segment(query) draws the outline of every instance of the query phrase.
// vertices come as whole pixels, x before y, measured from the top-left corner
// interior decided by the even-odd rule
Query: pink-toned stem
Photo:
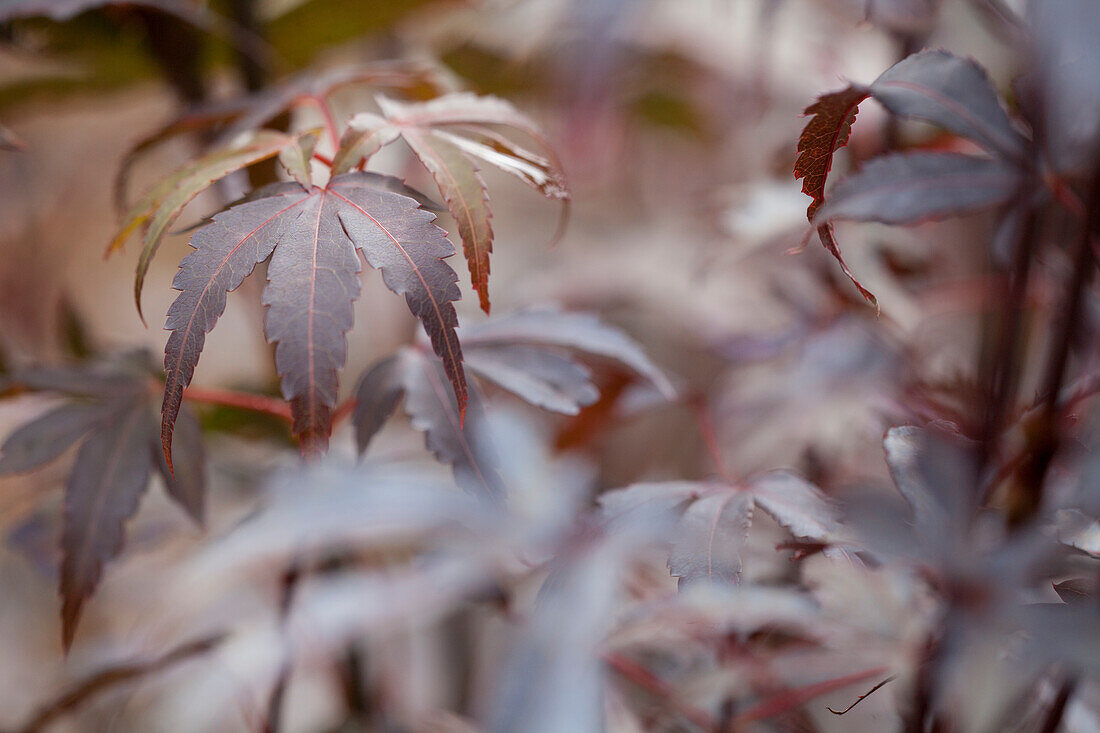
[[[332,417],[332,422],[334,426],[350,416],[358,404],[356,398],[351,398],[338,405],[333,412]]]
[[[222,389],[197,387],[189,387],[184,390],[184,398],[193,402],[237,408],[265,414],[290,422],[292,418],[289,406],[280,399],[254,394]]]
[[[871,678],[880,676],[889,670],[885,667],[875,668],[781,692],[759,703],[740,714],[736,719],[736,723],[744,723],[769,718],[799,707],[817,697]]]
[[[694,396],[688,399],[688,405],[693,411],[701,437],[720,477],[730,483],[732,479],[725,466],[711,414],[704,397],[700,396]]]
[[[337,124],[327,100],[323,96],[317,95],[309,98],[318,108],[322,115],[324,122],[332,143],[334,150],[338,150],[340,146],[340,139],[339,130]]]
[[[668,705],[687,720],[704,730],[710,731],[715,729],[716,723],[708,713],[685,704],[677,698],[675,691],[663,680],[641,665],[621,655],[610,653],[604,656],[605,663],[620,675]]]

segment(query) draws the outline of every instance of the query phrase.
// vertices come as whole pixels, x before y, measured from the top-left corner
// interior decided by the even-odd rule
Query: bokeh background
[[[259,67],[223,40],[141,7],[118,5],[90,9],[64,21],[27,17],[8,24],[0,41],[0,123],[22,138],[23,150],[0,152],[0,347],[7,368],[54,362],[85,353],[142,347],[160,353],[175,266],[188,249],[185,232],[169,237],[146,282],[144,328],[133,307],[131,283],[137,245],[106,260],[102,254],[119,221],[112,198],[114,176],[129,148],[191,105],[239,95],[295,73],[392,58],[430,63],[454,87],[503,96],[540,122],[563,161],[574,196],[567,230],[552,244],[560,209],[502,174],[487,170],[496,236],[493,260],[494,309],[503,312],[548,302],[597,313],[638,340],[685,397],[677,402],[636,406],[620,373],[597,372],[606,398],[576,418],[536,418],[556,451],[588,466],[595,491],[633,483],[792,468],[835,495],[887,485],[882,433],[917,412],[912,385],[966,380],[975,364],[976,303],[982,296],[989,219],[979,215],[907,229],[844,224],[837,230],[848,264],[881,303],[881,313],[864,302],[808,230],[800,184],[791,177],[803,109],[820,93],[854,81],[866,83],[913,50],[938,46],[979,60],[1003,91],[1021,64],[1006,41],[1013,29],[999,1],[942,0],[235,0],[210,7],[248,24],[274,53]],[[208,526],[200,531],[154,490],[127,531],[128,545],[88,604],[77,644],[67,659],[60,654],[55,567],[65,460],[40,473],[0,481],[0,725],[13,725],[103,660],[161,649],[180,627],[250,615],[272,625],[271,588],[231,594],[193,561],[208,542],[254,512],[259,487],[295,461],[283,428],[228,411],[204,412],[211,458]],[[56,730],[250,730],[279,654],[262,635],[213,664],[192,663],[90,703],[56,723]],[[230,296],[226,314],[209,338],[194,383],[278,394],[271,349],[262,336],[261,280],[255,278]],[[381,688],[407,723],[447,702],[446,668],[436,659],[438,641],[397,633],[376,645]],[[416,328],[403,303],[366,271],[341,387],[346,397],[365,366],[412,340]],[[893,122],[867,102],[837,172],[888,147],[936,146],[934,128]],[[296,674],[288,694],[287,730],[337,730],[341,719],[332,673]],[[855,688],[836,693],[808,715],[820,731],[892,730],[888,691],[840,719],[819,709],[854,699]],[[783,531],[761,514],[752,530],[745,574],[765,582],[790,574],[790,561],[774,549]],[[156,149],[135,168],[130,197],[196,153],[200,140],[184,136]],[[420,436],[400,418],[387,427],[371,451],[382,458],[428,462]],[[883,586],[879,597],[854,601],[871,624],[901,632],[907,601]],[[197,198],[179,222],[188,226],[245,190],[243,173]],[[373,165],[428,191],[433,185],[402,147],[392,145]],[[0,402],[0,432],[6,432],[51,404],[47,397],[26,395]],[[463,290],[462,323],[483,320],[460,258],[453,259]],[[338,117],[370,105],[373,90],[352,90],[335,98]],[[333,453],[351,458],[355,446],[346,425],[333,436]],[[492,660],[497,618],[482,628],[483,655]],[[469,693],[476,700],[493,686],[492,663]],[[311,109],[281,122],[308,127]]]

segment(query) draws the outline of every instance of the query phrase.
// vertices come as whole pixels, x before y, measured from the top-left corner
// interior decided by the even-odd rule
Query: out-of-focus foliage
[[[134,3],[0,0],[0,375],[0,533],[0,727],[5,730],[264,731],[1074,731],[1100,730],[1100,459],[1098,305],[1100,17],[1092,0],[382,0],[242,0]],[[99,258],[142,228],[136,283],[147,313],[168,313],[167,330],[140,330],[126,265]],[[164,375],[128,348],[166,351]],[[568,218],[542,199],[571,202]]]

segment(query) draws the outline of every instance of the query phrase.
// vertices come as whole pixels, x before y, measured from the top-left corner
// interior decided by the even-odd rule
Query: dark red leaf
[[[803,178],[802,192],[812,197],[812,201],[807,210],[807,218],[812,224],[817,210],[825,201],[825,187],[835,151],[847,144],[858,110],[859,104],[869,96],[869,89],[853,84],[846,89],[822,95],[803,112],[812,117],[800,135],[794,173],[796,179]],[[877,305],[874,295],[864,288],[850,271],[842,257],[829,224],[823,224],[816,227],[824,248],[837,259],[843,270],[865,299]]]

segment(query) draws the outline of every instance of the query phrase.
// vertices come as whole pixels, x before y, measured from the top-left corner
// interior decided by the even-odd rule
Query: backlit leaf
[[[519,178],[548,198],[567,201],[569,194],[561,166],[535,123],[504,100],[464,93],[446,95],[423,103],[404,103],[383,97],[377,99],[384,116],[364,112],[352,119],[334,161],[334,173],[349,170],[400,136],[432,175],[457,226],[471,274],[473,288],[478,292],[482,310],[489,312],[489,259],[493,239],[488,195],[474,159],[491,164]],[[492,125],[520,132],[536,141],[546,152],[547,158],[531,153],[501,135]]]

